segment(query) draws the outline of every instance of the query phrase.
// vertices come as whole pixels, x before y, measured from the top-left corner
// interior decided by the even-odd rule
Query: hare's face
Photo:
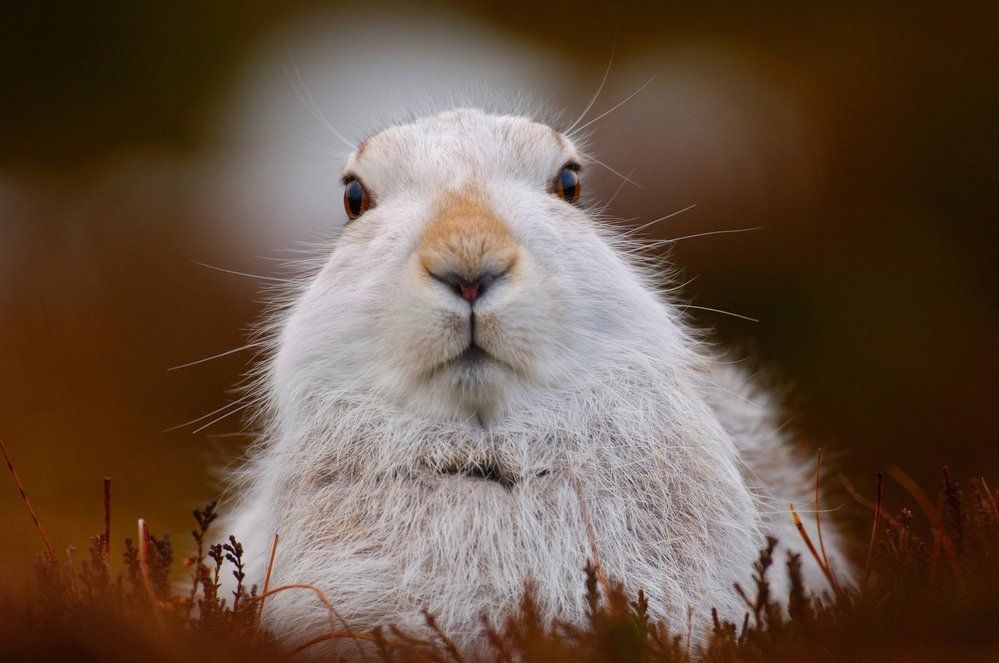
[[[569,139],[549,127],[521,118],[459,110],[391,128],[365,141],[349,158],[343,172],[350,220],[329,256],[326,265],[302,295],[282,331],[274,372],[279,391],[328,401],[348,391],[362,391],[396,400],[422,414],[472,416],[488,422],[536,390],[567,383],[615,358],[631,336],[626,329],[647,326],[650,294],[633,270],[603,240],[594,221],[574,203],[583,159]]]

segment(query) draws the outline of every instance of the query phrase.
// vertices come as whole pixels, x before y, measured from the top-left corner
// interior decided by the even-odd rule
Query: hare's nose
[[[418,261],[432,278],[445,285],[469,304],[477,302],[495,281],[513,270],[518,260],[519,246],[506,224],[494,214],[484,202],[470,195],[447,194],[440,202],[441,209],[425,226],[416,251]]]
[[[474,303],[493,283],[504,276],[506,272],[495,272],[489,271],[480,273],[470,278],[453,273],[431,273],[432,278],[446,285],[456,294],[470,304]]]

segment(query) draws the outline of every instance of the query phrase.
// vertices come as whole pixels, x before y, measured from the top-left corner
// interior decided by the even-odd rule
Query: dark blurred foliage
[[[545,623],[529,582],[525,582],[520,609],[511,614],[483,614],[483,648],[467,658],[431,611],[423,609],[425,627],[403,631],[390,622],[368,630],[331,611],[329,628],[305,642],[301,634],[269,631],[266,616],[278,601],[336,602],[319,588],[303,584],[242,586],[242,546],[235,538],[204,548],[218,533],[211,527],[215,503],[195,512],[197,553],[185,559],[183,573],[176,567],[169,535],[157,538],[146,531],[138,542],[126,538],[121,563],[110,554],[104,535],[95,536],[83,561],[45,551],[35,564],[37,599],[0,606],[0,656],[5,661],[104,660],[209,661],[213,660],[266,661],[301,660],[303,651],[318,659],[331,654],[337,661],[506,662],[640,661],[669,663],[779,661],[881,661],[994,660],[999,652],[999,632],[994,627],[999,614],[997,547],[999,540],[999,511],[994,493],[978,482],[958,486],[944,467],[936,508],[915,483],[909,487],[925,501],[925,514],[903,509],[895,515],[876,510],[864,576],[858,587],[841,587],[835,571],[810,541],[821,532],[803,533],[813,555],[804,557],[786,551],[770,537],[754,562],[751,583],[732,587],[745,602],[744,617],[730,622],[708,605],[689,605],[686,623],[662,622],[641,588],[625,587],[608,577],[598,561],[587,562],[578,579],[588,608],[581,623]],[[806,593],[801,569],[818,563],[831,583],[821,596]],[[231,593],[221,590],[220,579],[232,572],[240,582]],[[786,594],[771,583],[779,576],[788,579]],[[269,560],[280,557],[279,539],[275,538]]]
[[[598,153],[644,185],[615,198],[614,213],[647,220],[697,201],[698,208],[656,231],[666,237],[726,228],[764,226],[760,232],[682,242],[670,256],[687,277],[698,277],[686,290],[696,303],[761,318],[758,324],[700,311],[695,316],[788,383],[793,421],[804,438],[833,451],[855,482],[865,486],[872,472],[894,462],[925,481],[943,461],[961,478],[983,471],[999,484],[999,416],[997,410],[999,271],[994,225],[999,204],[999,70],[995,37],[997,4],[776,4],[756,10],[734,2],[680,8],[662,3],[513,2],[442,4],[435,12],[461,12],[570,57],[598,81],[616,34],[618,63],[636,62],[663,46],[683,42],[716,44],[789,90],[810,124],[799,144],[805,162],[782,155],[777,124],[754,155],[755,172],[727,163],[737,192],[714,196],[717,173],[691,166],[680,180],[670,142],[687,134],[644,136],[658,111],[645,93],[607,119],[594,139]],[[115,476],[115,531],[131,531],[138,514],[152,519],[157,529],[182,530],[175,503],[194,503],[218,493],[210,471],[238,453],[245,438],[208,436],[239,431],[235,416],[202,433],[163,430],[213,410],[224,402],[250,357],[236,354],[176,373],[165,368],[240,345],[261,307],[253,282],[193,266],[191,258],[258,271],[273,270],[217,240],[192,251],[205,220],[177,189],[198,187],[197,173],[165,171],[160,180],[123,174],[95,186],[103,169],[124,155],[197,155],[208,139],[207,124],[258,42],[286,20],[320,5],[308,2],[137,3],[6,3],[0,15],[0,185],[12,181],[29,194],[0,206],[0,432],[56,545],[83,538],[100,520],[101,476]],[[24,543],[3,550],[0,566],[15,577],[37,548],[13,488],[0,494],[0,530]],[[612,174],[595,171],[599,201],[618,187]],[[747,92],[740,108],[767,108],[775,100]]]

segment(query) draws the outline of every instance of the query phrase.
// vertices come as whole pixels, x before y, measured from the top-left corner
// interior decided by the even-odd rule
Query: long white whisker
[[[629,101],[646,87],[654,81],[657,75],[653,75],[649,80],[623,100],[603,113],[578,128],[577,131],[581,131],[604,117]]]
[[[583,120],[599,97],[608,78],[613,63],[616,46],[616,37],[615,42],[612,46],[610,57],[602,79],[596,91],[583,111],[569,127],[562,132],[568,134]]]
[[[163,433],[169,432],[186,427],[213,416],[235,405],[242,403],[247,398],[245,397],[232,401],[206,414],[194,419],[166,429],[160,432]]]
[[[282,130],[282,134],[298,143],[295,147],[302,150],[321,154],[337,158],[341,158],[343,153],[321,144],[310,141],[294,134],[286,130]]]
[[[664,245],[678,242],[689,239],[717,235],[742,233],[755,231],[763,229],[761,227],[753,227],[749,228],[711,231],[693,234],[679,237],[660,240],[647,244],[642,248],[656,248]]]
[[[191,432],[192,435],[196,434],[205,429],[221,421],[226,418],[247,408],[252,403],[244,403],[238,407],[201,426]]]
[[[260,342],[254,342],[239,347],[228,350],[224,352],[176,366],[168,368],[167,371],[173,371],[189,367],[210,361],[219,358],[247,350],[248,349],[262,345]]]
[[[739,394],[734,391],[705,378],[701,377],[705,382],[720,390],[725,392],[750,405],[758,409],[763,409],[763,406]]]
[[[604,204],[605,208],[611,205],[611,204],[620,193],[627,182],[631,180],[629,179],[636,170],[637,166],[632,168],[627,177],[621,181],[617,188],[614,192]]]
[[[666,215],[653,220],[627,231],[626,236],[631,236],[657,223],[671,218],[695,208],[697,204],[691,204],[691,205]]]
[[[686,304],[683,308],[695,309],[723,314],[756,323],[760,322],[759,319],[754,318],[733,312],[715,308],[694,305],[692,304]]]
[[[281,283],[289,283],[289,280],[243,272],[220,267],[212,265],[195,260],[190,260],[195,264],[210,269],[229,274],[268,281],[271,281]]]
[[[621,178],[626,182],[629,183],[638,188],[643,188],[642,186],[628,177],[591,155],[583,153],[586,159],[595,163],[603,167],[615,175]]]
[[[284,64],[285,71],[292,83],[294,89],[299,98],[313,116],[318,121],[348,147],[351,151],[355,149],[354,143],[342,135],[329,121],[321,111],[318,105],[308,89],[302,76],[297,67],[290,53],[288,55],[288,63]],[[294,79],[289,69],[289,63],[294,72]]]

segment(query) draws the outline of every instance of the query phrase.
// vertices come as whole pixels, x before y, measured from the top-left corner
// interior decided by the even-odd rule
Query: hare
[[[323,590],[351,630],[391,624],[416,633],[424,628],[423,607],[461,647],[472,653],[483,645],[481,614],[496,620],[517,607],[529,581],[543,619],[579,622],[586,615],[584,568],[589,560],[630,591],[645,590],[652,614],[685,628],[690,607],[701,623],[715,607],[722,616],[741,621],[745,608],[732,583],[749,584],[753,562],[771,534],[784,550],[803,553],[804,580],[813,593],[829,592],[828,581],[806,549],[787,508],[790,500],[812,507],[812,460],[801,456],[779,424],[779,404],[743,370],[725,362],[663,291],[658,273],[634,257],[635,242],[578,202],[589,160],[569,135],[529,119],[461,108],[386,129],[361,143],[346,161],[342,175],[348,221],[317,267],[276,311],[266,338],[272,350],[255,383],[262,433],[232,482],[237,499],[228,524],[250,552],[250,581],[262,582],[273,535],[281,534],[271,585],[308,582]],[[286,592],[267,600],[264,621],[290,642],[301,642],[330,630],[329,613],[311,594]],[[831,565],[845,583],[851,574],[840,535],[827,523],[823,534]],[[786,582],[779,571],[770,578],[779,597]]]

